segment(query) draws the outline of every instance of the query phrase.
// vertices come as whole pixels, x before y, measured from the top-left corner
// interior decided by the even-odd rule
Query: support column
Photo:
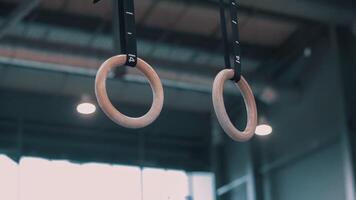
[[[347,130],[343,131],[341,137],[342,149],[344,164],[344,168],[345,190],[346,200],[356,200],[355,187],[355,163],[356,155],[354,152],[356,149],[356,137],[354,136],[356,132],[356,126],[354,126],[356,119],[356,105],[355,103],[356,97],[354,93],[356,81],[356,60],[355,55],[356,47],[356,35],[352,33],[351,29],[347,28],[340,28],[332,27],[330,30],[331,39],[333,47],[335,50],[334,54],[336,55],[337,61],[342,73],[344,98],[345,110],[346,118],[345,120],[347,124]]]
[[[249,143],[249,154],[247,162],[248,162],[247,167],[247,174],[248,178],[247,183],[247,191],[248,199],[251,200],[264,200],[263,179],[262,175],[259,170],[261,165],[261,159],[259,147],[260,145],[258,142],[258,138],[253,138]]]
[[[222,186],[224,182],[224,176],[225,178],[224,169],[224,162],[223,158],[224,154],[223,150],[223,139],[222,134],[224,134],[221,129],[216,117],[214,111],[212,111],[211,118],[211,151],[210,153],[211,157],[210,162],[211,160],[211,171],[214,173],[215,177],[215,195],[217,200],[223,199],[217,195],[217,192],[218,188]]]

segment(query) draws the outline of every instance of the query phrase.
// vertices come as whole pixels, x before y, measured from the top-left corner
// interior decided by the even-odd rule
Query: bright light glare
[[[169,170],[150,168],[143,168],[143,192],[144,200],[181,200],[186,199],[189,195],[189,182],[187,174],[183,171]]]
[[[76,108],[79,113],[86,115],[94,113],[96,110],[96,106],[94,104],[90,103],[81,103],[77,105],[77,108]]]
[[[263,136],[271,134],[273,130],[271,126],[267,124],[260,124],[262,125],[258,125],[256,128],[255,134],[256,133],[258,135]]]
[[[188,174],[184,171],[159,169],[153,168],[144,168],[142,171],[139,167],[116,165],[112,165],[96,163],[78,164],[63,160],[48,160],[40,158],[28,157],[21,158],[20,163],[16,163],[6,156],[0,154],[0,200],[61,200],[65,199],[70,200],[74,199],[97,200],[101,199],[108,200],[184,200],[189,196],[190,192],[194,200],[214,200],[214,177],[212,173],[192,172]]]

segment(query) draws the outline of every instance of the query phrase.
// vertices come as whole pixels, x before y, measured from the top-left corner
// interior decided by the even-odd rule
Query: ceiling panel
[[[1,0],[1,2],[6,2],[9,3],[7,2],[13,3],[17,3],[21,1],[19,0]]]
[[[62,8],[63,5],[64,7],[64,1],[62,0],[42,0],[41,3],[41,7],[52,10],[58,10]]]
[[[111,19],[112,8],[111,7],[111,1],[109,0],[103,0],[96,4],[93,4],[91,0],[77,0],[73,1],[67,1],[66,5],[65,6],[65,11],[69,12],[70,13],[81,15],[93,16],[100,17],[106,19]]]
[[[297,25],[289,22],[274,20],[266,18],[258,17],[254,16],[247,19],[247,21],[243,24],[241,24],[240,33],[241,41],[247,42],[251,44],[255,44],[269,46],[279,46],[297,29]]]
[[[188,7],[186,12],[184,15],[178,22],[174,28],[178,31],[190,33],[200,34],[206,36],[214,34],[214,33],[219,25],[219,13],[217,9],[207,8],[199,6],[191,6],[189,7]]]
[[[200,6],[188,4],[187,2],[171,1],[141,0],[135,0],[136,18],[137,22],[143,22],[145,26],[150,27],[181,32],[215,37],[221,34],[219,28],[220,17],[218,8]],[[265,46],[280,46],[296,29],[298,25],[282,20],[254,15],[250,15],[239,14],[240,28],[240,39],[243,42]],[[95,5],[90,0],[77,0],[73,1],[57,0],[42,0],[41,5],[44,9],[58,10],[69,13],[86,16],[98,17],[109,20],[111,19],[112,9],[110,0],[104,0]],[[232,27],[228,26],[229,30]]]
[[[154,6],[154,7],[151,11],[149,16],[145,19],[142,19],[145,21],[145,25],[160,28],[169,29],[175,26],[176,22],[182,17],[187,9],[186,4],[178,2],[162,2]]]
[[[151,7],[153,3],[153,0],[135,0],[135,12],[136,16],[135,17],[137,22],[140,22],[145,15],[149,10]]]

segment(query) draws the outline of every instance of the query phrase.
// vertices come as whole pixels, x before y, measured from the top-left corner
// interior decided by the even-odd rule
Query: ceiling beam
[[[71,44],[66,44],[58,42],[53,42],[46,40],[30,39],[14,36],[10,36],[2,41],[2,45],[10,45],[12,50],[25,48],[29,50],[42,51],[71,56],[88,57],[96,59],[100,61],[112,56],[112,51],[109,49],[101,49]],[[153,64],[158,64],[157,67],[164,66],[164,70],[168,70],[183,73],[191,73],[195,75],[212,77],[220,70],[222,69],[223,62],[222,53],[221,56],[221,62],[220,66],[215,64],[207,63],[196,63],[193,57],[188,63],[185,61],[172,60],[170,56],[166,58],[162,54],[160,58],[140,51],[139,49],[138,55]],[[243,50],[245,57],[245,63],[256,60],[262,60],[268,58],[275,50],[272,48],[266,48],[249,45],[244,45]],[[219,56],[219,52],[215,52],[200,50],[195,51],[212,56]],[[190,50],[188,46],[177,46],[177,48]],[[143,42],[141,47],[148,48],[143,46],[149,43],[147,42]],[[165,44],[160,44],[165,46]]]
[[[169,30],[169,34],[165,38],[163,43],[162,40],[162,32],[168,31],[157,28],[148,27],[141,23],[137,23],[137,31],[138,43],[143,40],[148,41],[152,41],[160,45],[163,44],[169,44],[169,46],[175,47],[190,48],[197,52],[206,51],[208,52],[222,55],[223,51],[221,47],[221,39],[215,35],[209,36],[204,36],[199,34],[187,33],[171,30]],[[35,13],[36,17],[36,23],[37,25],[41,24],[48,27],[50,31],[52,26],[56,29],[71,30],[79,30],[86,34],[93,34],[93,30],[97,30],[97,27],[101,27],[105,24],[101,34],[96,37],[108,36],[110,37],[117,28],[113,27],[111,22],[106,22],[102,19],[98,17],[94,17],[78,15],[56,11],[49,11],[41,9],[37,9]],[[262,60],[268,57],[275,47],[270,47],[243,42],[242,47],[242,57],[255,60]],[[0,10],[0,17],[8,9],[12,9],[14,4],[5,3],[1,3]],[[111,54],[115,53],[113,49],[109,49],[113,52]]]
[[[32,11],[39,5],[40,1],[41,0],[27,0],[22,3],[17,7],[16,7],[14,11],[10,13],[6,20],[0,27],[0,38],[4,37],[17,23],[21,21]]]
[[[239,3],[240,4],[239,9],[240,13],[243,13],[275,18],[296,21],[310,21],[319,22],[324,24],[328,24],[351,25],[355,20],[356,16],[356,12],[354,7],[345,5],[340,5],[336,6],[326,2],[320,1],[311,1],[303,0],[299,1],[289,0],[240,0]],[[218,7],[218,0],[182,0],[188,4],[195,4],[201,6],[213,6]],[[167,0],[170,1],[177,1],[179,0]]]

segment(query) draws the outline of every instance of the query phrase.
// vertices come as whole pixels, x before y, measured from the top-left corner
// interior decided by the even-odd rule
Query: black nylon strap
[[[127,58],[126,65],[133,67],[136,66],[137,62],[137,45],[136,36],[135,19],[134,4],[134,0],[120,0],[118,6],[119,4],[119,13],[120,33],[121,43],[122,53],[127,55]]]
[[[134,0],[118,0],[117,7],[118,5],[118,12],[119,26],[120,32],[119,30],[120,35],[119,37],[120,39],[121,53],[127,55],[126,65],[128,66],[135,67],[137,63],[137,43],[136,36],[135,17]],[[92,2],[96,3],[100,1],[101,0],[95,0]]]
[[[225,11],[225,7],[224,0],[219,0],[220,2],[220,20],[222,35],[223,38],[224,54],[225,67],[227,68],[231,68],[230,58],[229,51],[228,38],[227,27]]]
[[[226,20],[225,7],[226,5],[224,0],[220,0],[220,9],[221,27],[223,39],[224,49],[224,57],[226,68],[231,69],[232,67],[230,60],[230,56],[232,53],[233,58],[234,76],[233,80],[237,83],[240,79],[241,75],[241,64],[240,47],[239,34],[238,25],[237,8],[237,4],[235,0],[229,0],[229,8],[230,14],[232,35],[231,38],[232,45],[229,45],[229,39],[227,31],[227,25]],[[229,50],[232,49],[232,52]]]

